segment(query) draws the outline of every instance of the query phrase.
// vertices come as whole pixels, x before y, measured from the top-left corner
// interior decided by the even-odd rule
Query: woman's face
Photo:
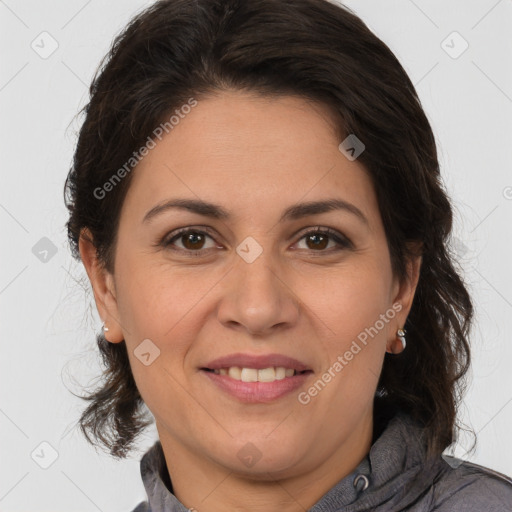
[[[338,148],[340,143],[326,109],[292,96],[271,99],[239,92],[226,92],[198,102],[138,164],[121,212],[113,276],[106,275],[104,282],[92,277],[98,308],[109,329],[107,338],[112,342],[126,341],[130,362],[139,391],[154,416],[164,449],[182,452],[239,473],[289,475],[314,468],[334,455],[370,447],[373,400],[386,348],[390,348],[409,311],[415,284],[400,284],[392,274],[389,252],[372,182],[358,160],[349,160]],[[214,205],[196,210],[170,207],[148,215],[156,206],[179,200]],[[295,364],[275,356],[296,360],[310,371],[290,377],[282,370],[255,371],[271,367],[295,368]],[[307,203],[339,201],[337,208],[304,208]],[[247,367],[242,373],[234,369],[213,373],[212,368]],[[212,361],[227,357],[216,366]],[[212,214],[220,209],[226,216]]]

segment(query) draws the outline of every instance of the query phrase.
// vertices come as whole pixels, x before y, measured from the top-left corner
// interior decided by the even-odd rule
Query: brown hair
[[[95,193],[127,161],[161,122],[192,97],[200,100],[211,93],[231,89],[252,91],[264,95],[291,94],[326,104],[339,121],[340,133],[355,134],[367,147],[358,160],[365,166],[374,184],[395,274],[404,279],[410,240],[423,243],[423,261],[415,297],[406,325],[408,343],[406,351],[397,356],[386,354],[374,405],[405,410],[426,427],[429,454],[439,454],[454,441],[457,408],[464,390],[464,376],[471,362],[468,338],[473,312],[470,298],[447,246],[452,224],[452,208],[441,182],[434,136],[411,81],[391,50],[349,9],[323,0],[160,0],[136,16],[116,39],[101,63],[90,87],[90,96],[64,192],[70,215],[66,226],[73,256],[79,260],[78,241],[84,227],[90,229],[100,262],[112,273],[120,211],[134,171],[128,173],[109,193],[107,199],[99,199]],[[80,428],[90,442],[89,432],[116,457],[126,457],[139,433],[151,422],[141,413],[143,403],[130,369],[125,342],[110,344],[99,334],[96,339],[105,365],[104,382],[98,390],[83,398],[91,402],[80,418]]]

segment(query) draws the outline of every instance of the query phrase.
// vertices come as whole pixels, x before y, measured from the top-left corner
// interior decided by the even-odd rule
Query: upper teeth
[[[236,367],[230,367],[228,368],[224,368],[217,370],[213,370],[215,374],[226,375],[232,378],[244,382],[272,382],[275,380],[281,380],[287,377],[292,377],[295,373],[295,369],[288,369],[284,367],[271,367],[263,369],[244,368]]]

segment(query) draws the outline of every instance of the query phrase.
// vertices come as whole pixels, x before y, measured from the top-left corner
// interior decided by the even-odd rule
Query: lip
[[[274,401],[291,393],[301,387],[313,372],[309,371],[279,380],[271,382],[244,382],[236,380],[226,375],[219,375],[201,368],[200,374],[211,380],[210,381],[220,389],[238,400],[245,403],[266,403]]]
[[[271,367],[283,367],[293,369],[299,372],[312,369],[305,364],[294,358],[280,354],[275,353],[262,355],[253,355],[245,353],[236,353],[224,356],[211,361],[200,369],[218,370],[222,368],[227,368],[236,366],[242,368],[264,369]]]

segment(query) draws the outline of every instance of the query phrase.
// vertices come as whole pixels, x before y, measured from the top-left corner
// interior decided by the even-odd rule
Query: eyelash
[[[213,239],[213,236],[209,233],[200,229],[195,229],[189,227],[178,230],[171,236],[166,235],[158,244],[159,246],[179,252],[183,253],[188,256],[195,257],[202,256],[206,250],[201,249],[195,251],[173,247],[170,247],[174,241],[186,234],[192,233],[205,235]],[[325,249],[317,251],[312,250],[313,252],[324,253],[338,252],[344,249],[349,249],[353,247],[351,241],[333,229],[325,227],[316,227],[302,234],[298,241],[299,241],[312,234],[318,234],[327,236],[340,246],[333,251]]]

